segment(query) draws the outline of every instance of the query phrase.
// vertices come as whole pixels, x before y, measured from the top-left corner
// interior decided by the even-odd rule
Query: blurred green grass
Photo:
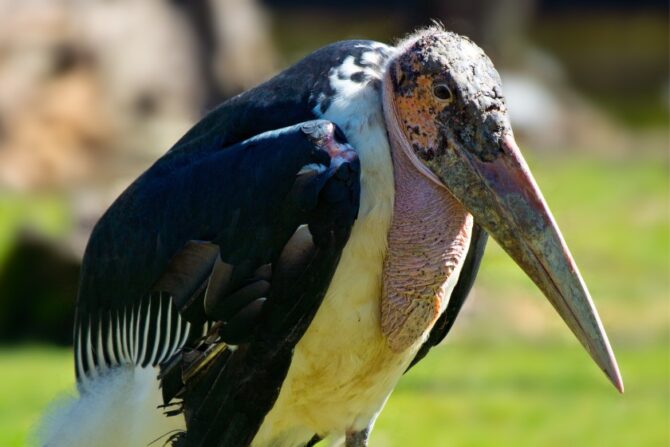
[[[26,197],[16,193],[9,193],[3,192],[0,196],[0,267],[2,266],[2,262],[8,253],[19,231],[34,231],[52,238],[57,238],[65,233],[73,225],[68,205],[65,199],[55,194],[43,194]]]
[[[612,388],[576,343],[531,345],[521,339],[490,344],[449,343],[439,348],[405,378],[390,399],[379,420],[372,439],[372,446],[566,446],[667,446],[670,441],[668,434],[668,365],[658,361],[668,352],[662,345],[652,345],[637,349],[625,348],[616,350],[626,380],[627,392],[621,396]]]
[[[531,344],[522,340],[505,339],[501,342],[483,344],[474,342],[449,343],[438,348],[402,380],[378,420],[371,441],[373,447],[400,446],[609,446],[667,446],[669,441],[667,389],[668,363],[658,362],[668,353],[662,344],[654,344],[639,348],[626,347],[617,351],[621,367],[626,375],[627,393],[622,396],[615,391],[575,343]],[[0,375],[4,384],[0,400],[0,446],[17,447],[26,445],[29,433],[42,411],[55,396],[69,391],[73,388],[71,352],[66,348],[29,347],[0,349]]]
[[[0,447],[21,447],[29,444],[28,440],[41,414],[57,396],[75,392],[71,350],[63,348],[38,346],[0,347],[0,409]]]
[[[668,160],[666,154],[601,157],[593,153],[573,151],[560,154],[529,154],[529,162],[586,279],[614,345],[626,384],[626,395],[618,395],[580,347],[534,286],[494,243],[489,246],[470,308],[457,322],[452,336],[403,379],[378,420],[372,439],[372,446],[562,446],[666,446],[670,444],[668,302],[670,261]],[[0,446],[25,446],[28,434],[47,404],[60,393],[73,391],[72,355],[67,349],[26,346],[0,348]],[[67,227],[68,218],[62,201],[52,198],[27,201],[14,197],[0,200],[0,257],[23,222],[35,222],[55,234]]]

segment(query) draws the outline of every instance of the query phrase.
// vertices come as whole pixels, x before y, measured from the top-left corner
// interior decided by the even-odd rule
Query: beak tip
[[[613,371],[607,373],[610,380],[614,386],[619,392],[620,394],[624,394],[625,390],[624,389],[624,383],[616,363],[614,363],[614,367]]]
[[[610,355],[608,361],[603,369],[603,371],[606,375],[614,387],[618,390],[620,394],[624,394],[624,386],[623,379],[620,372],[617,362],[613,354],[610,349]]]

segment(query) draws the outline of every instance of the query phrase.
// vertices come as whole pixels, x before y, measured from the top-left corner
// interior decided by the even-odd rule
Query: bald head
[[[497,148],[504,134],[510,131],[502,90],[500,78],[491,61],[479,47],[467,38],[444,30],[439,27],[431,27],[410,36],[399,44],[397,54],[387,68],[387,92],[396,109],[399,123],[411,144],[414,152],[421,159],[429,162],[445,148],[449,140],[455,140],[467,150],[471,150],[484,160],[496,158]]]

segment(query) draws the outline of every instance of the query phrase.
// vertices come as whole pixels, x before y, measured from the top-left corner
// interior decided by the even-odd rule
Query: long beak
[[[593,359],[619,391],[623,392],[624,388],[619,369],[604,329],[590,295],[556,223],[511,134],[503,138],[501,151],[493,161],[483,161],[469,152],[449,150],[447,170],[452,174],[440,176],[452,193],[515,261],[542,291]]]

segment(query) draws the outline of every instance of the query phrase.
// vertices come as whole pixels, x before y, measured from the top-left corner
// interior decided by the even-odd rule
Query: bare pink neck
[[[381,318],[382,330],[391,349],[397,352],[403,351],[416,342],[433,324],[445,307],[449,292],[447,285],[455,285],[455,278],[451,278],[453,273],[460,268],[467,252],[472,229],[472,217],[448,191],[417,169],[416,162],[398,140],[397,135],[390,134],[393,161],[395,190],[394,210],[388,240],[388,249],[383,271],[383,286],[381,306]]]

